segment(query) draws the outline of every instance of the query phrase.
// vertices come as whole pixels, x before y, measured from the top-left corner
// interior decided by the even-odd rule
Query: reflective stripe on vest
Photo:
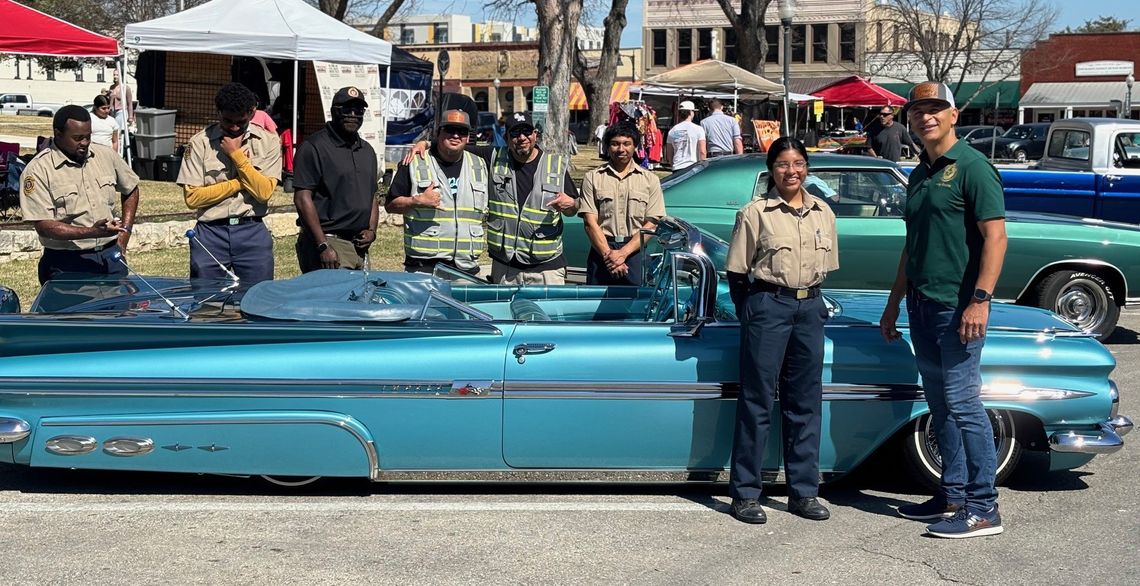
[[[465,152],[463,166],[455,194],[447,184],[439,184],[435,178],[445,176],[434,157],[416,157],[411,168],[412,180],[418,193],[435,183],[441,198],[440,208],[414,207],[404,213],[404,238],[405,254],[411,258],[452,260],[459,268],[471,269],[477,267],[477,259],[483,252],[485,245],[483,222],[487,209],[487,173],[485,163],[482,159]]]
[[[488,248],[493,257],[506,262],[513,260],[529,265],[536,265],[553,259],[562,254],[562,233],[564,225],[560,213],[543,205],[544,201],[552,199],[563,190],[563,181],[567,160],[563,155],[541,154],[533,187],[520,208],[516,191],[516,182],[508,159],[509,153],[502,148],[497,154],[492,171],[492,197],[489,203],[487,220]]]

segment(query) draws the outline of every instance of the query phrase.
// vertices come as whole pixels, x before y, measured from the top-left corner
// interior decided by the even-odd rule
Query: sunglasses
[[[465,136],[469,135],[469,130],[465,127],[461,126],[447,125],[440,128],[441,132],[448,135]]]
[[[336,106],[337,109],[341,114],[353,116],[361,116],[366,112],[366,108],[362,106]]]
[[[892,116],[893,114],[893,112],[881,112],[880,111],[879,116]]]
[[[536,130],[532,127],[518,127],[513,129],[508,133],[510,138],[513,139],[525,136],[529,136]]]

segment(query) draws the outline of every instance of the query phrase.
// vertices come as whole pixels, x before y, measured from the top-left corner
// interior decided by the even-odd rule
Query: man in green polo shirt
[[[895,282],[880,321],[881,334],[890,342],[902,337],[896,326],[901,298],[906,297],[911,339],[942,461],[941,493],[924,503],[899,506],[898,513],[905,518],[937,521],[926,529],[934,537],[960,538],[1000,534],[1003,529],[996,502],[995,474],[996,456],[991,424],[980,399],[980,358],[984,343],[992,293],[1000,273],[1006,249],[1004,196],[999,173],[978,151],[957,139],[953,128],[959,117],[950,88],[939,82],[924,82],[913,87],[903,113],[924,144],[920,161],[908,180],[908,198],[904,212],[907,234]]]

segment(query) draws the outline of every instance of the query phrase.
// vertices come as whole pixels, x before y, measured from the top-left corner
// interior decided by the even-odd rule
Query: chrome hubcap
[[[1014,426],[1012,418],[1005,413],[1000,411],[987,410],[994,436],[995,447],[997,454],[997,470],[1000,470],[1007,461],[1014,437]],[[933,426],[932,417],[926,416],[919,425],[924,433],[922,444],[925,458],[940,470],[942,466],[942,460],[936,435]]]
[[[1105,319],[1109,300],[1107,295],[1103,288],[1093,281],[1086,279],[1078,279],[1073,281],[1059,294],[1054,307],[1054,312],[1085,331],[1093,330],[1099,327]]]

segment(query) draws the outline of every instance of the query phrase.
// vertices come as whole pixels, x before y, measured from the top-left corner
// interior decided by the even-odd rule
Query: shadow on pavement
[[[1104,344],[1126,344],[1130,345],[1140,343],[1140,334],[1133,330],[1118,325],[1111,335],[1105,340]]]

